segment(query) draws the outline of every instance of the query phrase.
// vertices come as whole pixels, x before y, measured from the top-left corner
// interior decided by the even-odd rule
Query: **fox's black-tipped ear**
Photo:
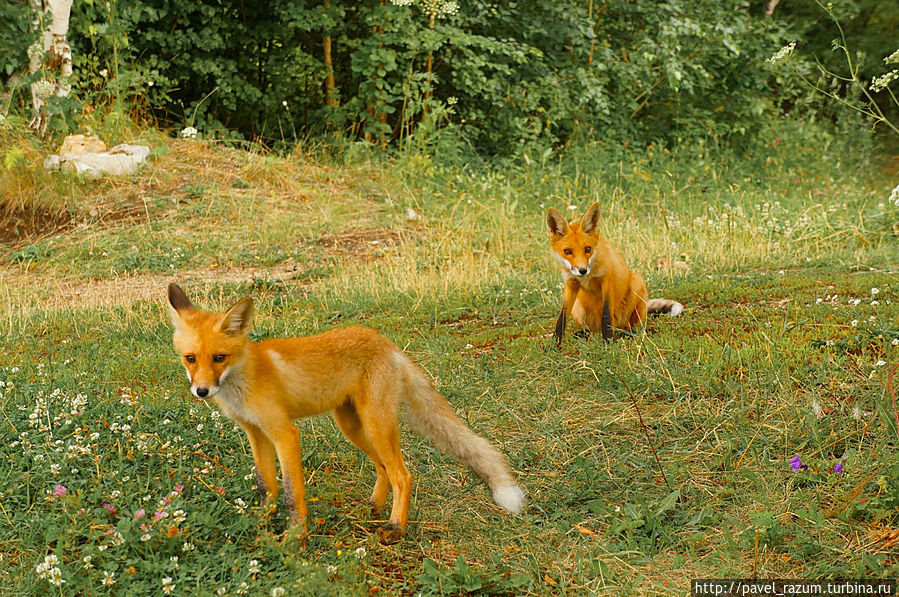
[[[546,219],[547,230],[550,237],[556,237],[565,235],[568,230],[568,225],[561,213],[552,207],[547,210]]]
[[[587,210],[581,218],[581,228],[584,233],[592,233],[598,226],[600,215],[600,208],[598,202],[594,202]]]
[[[171,283],[168,287],[168,303],[169,311],[173,324],[177,325],[181,319],[180,312],[186,310],[191,310],[195,308],[184,292],[177,284]]]
[[[220,325],[221,331],[232,335],[246,336],[252,331],[254,319],[254,306],[252,298],[247,297],[237,303],[226,312]]]

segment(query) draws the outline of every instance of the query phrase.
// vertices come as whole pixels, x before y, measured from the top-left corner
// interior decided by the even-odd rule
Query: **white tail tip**
[[[668,314],[673,317],[679,315],[683,312],[684,308],[682,304],[678,302],[674,302],[672,305]]]
[[[496,503],[501,507],[511,513],[519,513],[525,501],[525,497],[524,493],[519,486],[513,484],[501,487],[497,489],[493,492],[493,496]]]

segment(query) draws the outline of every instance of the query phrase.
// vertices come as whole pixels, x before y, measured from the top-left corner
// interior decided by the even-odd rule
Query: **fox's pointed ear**
[[[594,202],[587,210],[581,218],[581,228],[584,233],[592,233],[598,226],[600,215],[600,208],[598,202]]]
[[[547,210],[546,219],[547,230],[550,237],[555,237],[564,236],[568,230],[568,225],[561,213],[552,207]]]
[[[193,310],[194,306],[180,287],[176,283],[171,283],[168,287],[168,303],[169,313],[172,320],[173,324],[178,325],[181,320],[181,312],[187,310]]]
[[[254,307],[252,298],[247,297],[241,300],[227,311],[224,316],[220,325],[220,330],[225,333],[233,335],[246,336],[252,331],[254,319]]]

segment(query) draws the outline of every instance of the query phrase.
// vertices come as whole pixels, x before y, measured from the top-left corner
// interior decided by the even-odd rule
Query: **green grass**
[[[140,207],[117,218],[91,215],[87,202],[68,206],[76,224],[57,235],[26,240],[2,254],[0,420],[8,439],[0,449],[0,582],[8,594],[101,594],[105,572],[114,575],[116,594],[159,594],[167,577],[178,594],[269,594],[279,586],[291,594],[686,594],[691,578],[896,577],[895,534],[899,525],[899,458],[887,372],[899,359],[899,243],[892,228],[899,210],[887,202],[889,183],[783,149],[766,168],[645,151],[620,155],[573,151],[566,160],[480,171],[448,167],[419,155],[390,162],[316,163],[304,156],[262,157],[197,142],[177,141],[140,175],[129,181],[100,181],[83,195]],[[398,546],[380,546],[366,506],[375,470],[326,417],[301,422],[312,535],[305,549],[286,531],[286,513],[260,513],[244,435],[211,406],[192,398],[173,350],[163,301],[166,283],[178,280],[201,305],[217,310],[249,294],[257,300],[257,337],[309,334],[354,322],[377,328],[420,363],[470,426],[506,452],[530,501],[521,517],[502,514],[478,479],[410,431],[403,448],[415,481],[409,534]],[[688,307],[683,317],[652,319],[644,333],[610,343],[567,337],[560,352],[550,342],[561,289],[542,231],[544,206],[584,208],[595,199],[603,205],[603,230],[658,296],[677,298]],[[34,571],[52,553],[65,583],[58,590]],[[659,258],[686,259],[691,269],[678,275],[653,268]],[[789,460],[798,454],[809,469],[794,473]],[[844,456],[842,476],[831,470]],[[407,222],[407,207],[422,217]]]

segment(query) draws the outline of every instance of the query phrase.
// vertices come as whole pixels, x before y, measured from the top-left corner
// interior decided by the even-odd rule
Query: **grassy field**
[[[154,158],[138,176],[94,182],[39,173],[40,148],[17,139],[4,139],[22,158],[9,160],[0,187],[7,205],[39,202],[42,218],[7,219],[0,261],[0,427],[0,592],[7,594],[97,594],[358,595],[365,594],[686,595],[692,578],[895,577],[899,574],[899,452],[888,373],[899,360],[899,207],[887,201],[893,182],[876,165],[863,169],[795,147],[773,146],[769,155],[735,164],[702,150],[680,157],[661,150],[595,146],[570,151],[564,161],[540,154],[500,168],[449,168],[424,155],[408,154],[387,161],[362,149],[327,159],[310,152],[278,157],[146,133]],[[529,498],[525,514],[510,517],[494,505],[483,483],[410,431],[403,444],[414,482],[410,532],[399,545],[381,546],[367,505],[375,469],[324,417],[300,422],[312,535],[305,549],[286,532],[286,513],[260,513],[246,437],[212,405],[193,398],[171,344],[164,287],[175,280],[208,309],[220,309],[249,294],[257,301],[257,337],[309,334],[352,323],[375,327],[418,361],[468,424],[506,452]],[[603,205],[602,229],[657,296],[676,298],[688,307],[682,318],[654,318],[641,334],[609,343],[568,337],[560,352],[550,342],[560,297],[560,278],[548,254],[542,214],[549,205],[577,215],[596,199]],[[686,262],[688,270],[657,268],[660,259]]]

